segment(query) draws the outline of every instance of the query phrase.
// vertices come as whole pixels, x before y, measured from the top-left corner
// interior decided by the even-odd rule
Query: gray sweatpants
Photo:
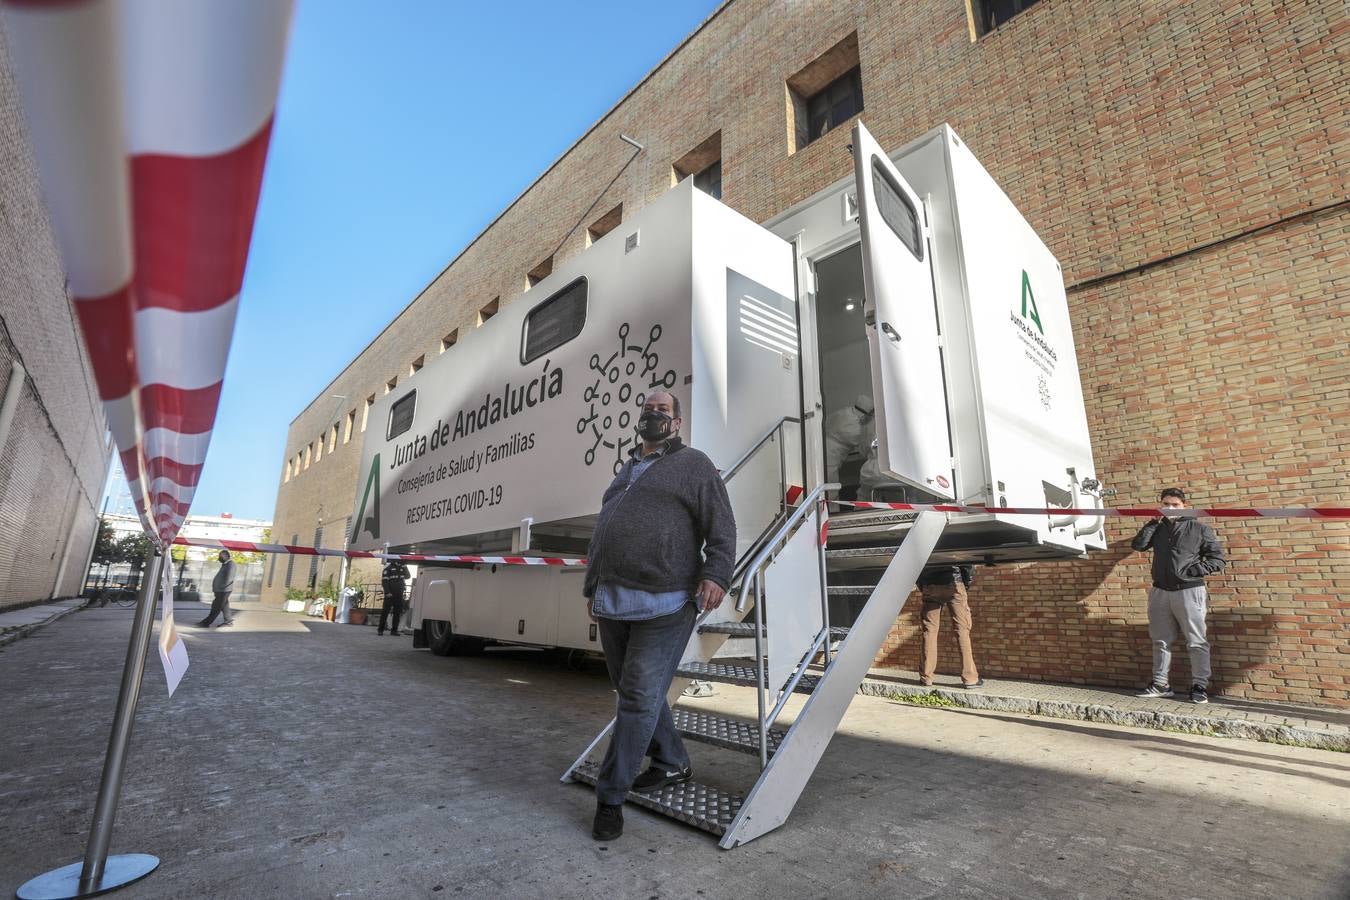
[[[1171,644],[1180,636],[1184,636],[1189,653],[1193,683],[1207,687],[1211,676],[1210,651],[1206,636],[1207,591],[1204,586],[1171,591],[1155,587],[1150,589],[1148,599],[1148,616],[1149,634],[1153,649],[1153,682],[1163,686],[1168,685],[1171,660]]]

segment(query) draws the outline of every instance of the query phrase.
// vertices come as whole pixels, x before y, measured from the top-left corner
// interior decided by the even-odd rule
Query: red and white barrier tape
[[[214,539],[195,539],[179,536],[172,541],[176,545],[203,547],[242,552],[254,552],[367,559],[398,560],[410,562],[447,562],[537,566],[587,566],[587,559],[580,558],[470,555],[390,554],[363,551],[270,544]]]
[[[1176,517],[1255,518],[1311,518],[1350,519],[1350,507],[1262,508],[1194,508],[1172,509],[1155,507],[1111,508],[1042,508],[939,504],[922,504],[864,501],[831,500],[829,503],[863,509],[878,509],[922,512],[926,511],[1016,515],[1091,517],[1130,517],[1137,518]]]
[[[101,399],[142,525],[160,544],[176,536],[192,504],[215,421],[273,120],[291,8],[290,1],[241,3],[227,0],[160,3],[107,0],[0,0],[0,9],[46,201]]]

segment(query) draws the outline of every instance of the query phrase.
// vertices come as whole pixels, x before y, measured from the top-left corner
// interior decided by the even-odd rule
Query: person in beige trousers
[[[943,608],[950,608],[962,660],[961,682],[965,689],[981,687],[983,682],[974,663],[971,639],[972,618],[968,601],[967,589],[973,580],[974,567],[970,565],[936,565],[926,567],[921,573],[917,582],[922,594],[920,680],[924,686],[932,684],[937,664],[939,627]]]

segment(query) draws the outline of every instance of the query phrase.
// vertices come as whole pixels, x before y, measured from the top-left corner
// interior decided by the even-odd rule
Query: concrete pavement
[[[931,897],[1343,897],[1350,893],[1350,757],[1340,753],[976,710],[919,708],[878,697],[858,697],[786,827],[745,847],[723,853],[707,835],[632,808],[624,838],[604,846],[588,837],[593,796],[556,778],[608,717],[613,701],[598,666],[572,672],[558,655],[517,651],[443,659],[409,649],[411,641],[264,610],[244,609],[233,630],[184,629],[193,665],[172,701],[155,660],[149,668],[113,850],[157,853],[161,869],[121,897],[311,897],[499,896],[514,897]],[[0,735],[0,891],[81,856],[132,611],[111,607],[80,611],[0,651],[4,731]],[[698,778],[744,789],[753,777],[754,759],[691,744]],[[719,685],[717,696],[688,704],[735,714],[752,713],[753,693]],[[180,606],[184,622],[202,607]]]

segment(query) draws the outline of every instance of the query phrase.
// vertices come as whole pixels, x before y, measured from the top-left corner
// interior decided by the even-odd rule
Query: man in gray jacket
[[[720,606],[732,575],[736,546],[735,523],[728,495],[720,474],[705,454],[684,444],[678,434],[682,421],[679,401],[669,392],[655,391],[646,398],[638,426],[640,440],[605,493],[588,554],[589,562],[584,588],[592,618],[596,620],[610,678],[617,695],[615,727],[596,782],[597,809],[592,832],[596,840],[614,840],[623,833],[622,804],[629,791],[654,791],[692,778],[692,768],[666,698],[698,613]],[[651,767],[639,773],[644,757],[651,756]]]
[[[210,627],[217,615],[221,615],[222,619],[220,627],[228,627],[233,625],[233,619],[229,603],[229,596],[232,591],[236,567],[228,550],[221,549],[218,558],[222,566],[214,576],[212,586],[214,597],[210,613],[206,618],[196,624],[200,627]]]
[[[1153,648],[1153,673],[1151,683],[1137,696],[1157,698],[1173,697],[1170,682],[1171,644],[1183,634],[1189,651],[1193,686],[1190,693],[1191,702],[1208,703],[1208,684],[1211,676],[1210,651],[1206,636],[1207,595],[1204,578],[1222,570],[1225,564],[1223,549],[1212,527],[1191,515],[1168,514],[1145,524],[1132,541],[1135,551],[1153,550],[1152,585],[1148,600],[1149,633]],[[1162,490],[1160,498],[1164,510],[1185,510],[1185,495],[1182,489],[1173,487]]]

